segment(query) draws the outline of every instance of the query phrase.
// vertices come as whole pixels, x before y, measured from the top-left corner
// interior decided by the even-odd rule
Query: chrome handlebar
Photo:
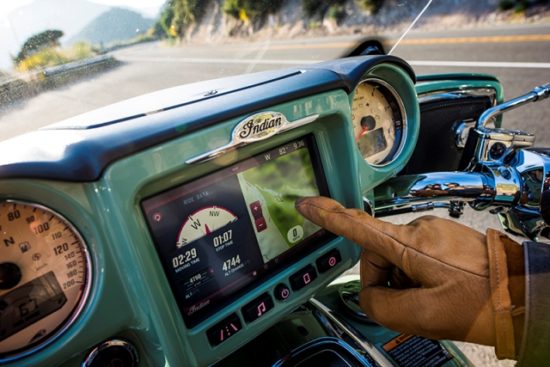
[[[477,128],[485,128],[491,120],[505,112],[516,108],[526,104],[530,102],[535,102],[550,97],[550,83],[544,85],[538,86],[528,93],[510,100],[488,109],[484,112],[480,116],[476,125]]]
[[[516,130],[494,129],[486,127],[489,121],[506,111],[516,108],[529,102],[539,101],[550,96],[550,84],[534,88],[531,92],[491,108],[484,112],[480,117],[473,132],[477,137],[476,153],[467,170],[463,172],[438,172],[412,175],[398,176],[387,181],[374,189],[374,211],[376,216],[383,216],[448,207],[452,216],[460,215],[462,206],[467,203],[476,210],[493,208],[492,212],[499,215],[502,225],[509,231],[535,240],[548,242],[550,238],[550,149],[520,149],[532,147],[535,135]]]
[[[512,166],[505,167],[494,164],[484,164],[479,166],[477,172],[440,172],[401,176],[396,177],[379,186],[375,190],[375,212],[377,216],[393,215],[395,210],[408,208],[412,211],[416,211],[424,205],[442,201],[449,202],[458,201],[468,203],[476,209],[484,209],[490,207],[508,207],[518,203],[523,185],[520,171]],[[518,155],[531,154],[522,151]],[[425,209],[431,209],[428,205]]]

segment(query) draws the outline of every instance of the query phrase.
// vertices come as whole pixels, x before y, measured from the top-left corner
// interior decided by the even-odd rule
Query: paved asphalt
[[[18,102],[0,114],[1,139],[5,139],[110,103],[157,90],[191,82],[250,72],[300,65],[335,58],[341,55],[362,36],[352,36],[270,41],[251,43],[245,41],[220,44],[196,44],[173,47],[160,43],[142,44],[115,52],[115,56],[124,63],[112,70],[62,88],[46,92],[28,100]],[[497,75],[503,83],[507,97],[516,96],[543,82],[550,82],[550,25],[537,26],[513,26],[487,29],[434,32],[411,32],[397,48],[394,54],[410,61],[418,74],[461,71],[489,73]],[[550,109],[550,100],[507,115],[505,120],[506,126],[527,129],[537,133],[539,145],[550,145],[550,129],[541,129],[548,118]],[[398,38],[396,34],[381,35],[391,44]]]

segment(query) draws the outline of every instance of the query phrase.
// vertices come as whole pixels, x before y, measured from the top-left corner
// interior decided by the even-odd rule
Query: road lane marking
[[[278,59],[239,59],[217,58],[205,58],[151,57],[127,56],[125,57],[118,57],[121,61],[138,62],[180,63],[203,64],[245,64],[249,65],[253,64],[272,65],[305,65],[318,63],[323,60],[300,60]],[[453,67],[480,68],[523,68],[550,69],[550,63],[536,62],[511,62],[489,61],[442,61],[420,60],[406,60],[410,65],[415,66]]]
[[[406,38],[401,41],[400,45],[418,45],[441,44],[460,44],[483,43],[506,43],[529,42],[550,42],[550,34],[533,34],[529,35],[510,35],[488,36],[453,37],[413,38]],[[316,49],[338,49],[344,51],[357,46],[361,39],[339,42],[313,43],[275,44],[269,45],[267,51],[277,50]],[[258,44],[233,44],[229,43],[214,46],[216,47],[257,51],[261,46]],[[386,39],[382,36],[373,35],[372,39],[380,38],[386,46],[395,44],[396,39]],[[191,44],[185,47],[207,48],[211,49],[212,45],[203,45],[199,46]]]
[[[436,38],[417,38],[405,39],[400,43],[404,45],[415,45],[438,44],[460,44],[483,43],[502,43],[525,42],[550,42],[550,34],[534,34],[532,35],[506,35],[494,36],[460,37]]]
[[[247,66],[245,73],[249,73],[253,71],[258,62],[264,58],[266,52],[268,51],[270,43],[270,40],[268,39],[257,54],[254,59],[255,61]]]
[[[510,35],[488,36],[452,37],[416,38],[406,38],[400,42],[400,45],[418,45],[441,44],[461,44],[484,43],[506,43],[529,42],[550,42],[550,34],[533,34],[529,35]],[[358,39],[345,42],[309,43],[287,44],[271,44],[268,51],[275,50],[315,49],[335,49],[346,50],[357,45],[362,40]],[[393,45],[397,39],[386,39],[382,36],[375,36],[370,37],[374,39],[380,38],[385,45]],[[257,50],[259,47],[252,45],[241,45],[246,49]],[[224,45],[228,47],[239,47],[240,45]]]
[[[437,61],[415,60],[409,60],[408,63],[413,66],[425,66],[448,67],[463,67],[486,68],[537,68],[546,69],[550,68],[550,63],[534,62],[506,62],[492,61],[488,62],[482,61]]]
[[[193,58],[171,57],[151,57],[129,56],[121,56],[116,58],[122,61],[153,62],[174,63],[221,64],[258,64],[281,65],[301,65],[318,63],[322,60],[299,60],[277,59],[239,59],[217,58]]]

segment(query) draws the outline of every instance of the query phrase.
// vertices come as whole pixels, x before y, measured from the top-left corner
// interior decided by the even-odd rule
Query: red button
[[[263,218],[263,215],[261,206],[261,202],[259,200],[250,204],[249,206],[253,216],[256,219]]]
[[[317,259],[316,264],[318,269],[320,273],[323,273],[333,268],[339,263],[341,262],[342,258],[340,252],[336,249],[331,250],[331,251]]]
[[[257,232],[260,232],[266,229],[267,227],[267,225],[265,219],[262,217],[257,219],[256,218],[255,223]]]

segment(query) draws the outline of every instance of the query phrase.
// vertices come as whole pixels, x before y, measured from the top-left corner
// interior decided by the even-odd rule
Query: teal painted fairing
[[[356,160],[341,158],[353,156],[354,147],[348,142],[354,138],[345,127],[349,114],[348,96],[342,91],[336,91],[282,105],[270,109],[284,114],[291,121],[316,113],[322,114],[317,122],[231,153],[217,160],[196,166],[185,166],[184,161],[227,142],[230,130],[243,119],[234,119],[214,128],[190,135],[120,161],[107,170],[102,183],[111,189],[101,191],[100,201],[113,209],[111,223],[116,224],[107,232],[114,232],[114,238],[127,238],[129,250],[119,256],[130,257],[135,268],[126,270],[138,279],[148,274],[146,278],[139,281],[140,287],[133,289],[136,298],[144,300],[141,311],[143,317],[149,316],[151,332],[156,335],[170,365],[175,366],[193,364],[203,365],[212,363],[227,355],[275,323],[278,319],[309,298],[319,286],[327,284],[341,272],[355,263],[359,254],[359,248],[340,238],[315,251],[310,255],[277,274],[209,319],[190,329],[185,327],[157,255],[139,206],[141,200],[149,195],[192,180],[207,173],[307,134],[314,134],[330,191],[333,197],[349,206],[361,207],[361,195],[357,186],[349,183],[358,182]],[[344,261],[333,271],[319,276],[316,287],[308,287],[294,293],[290,300],[283,302],[275,301],[275,308],[266,316],[249,325],[244,324],[243,330],[217,347],[211,347],[207,340],[206,330],[233,312],[239,313],[240,307],[265,292],[270,292],[280,282],[288,283],[287,278],[297,270],[312,262],[319,256],[336,247],[341,251]],[[126,222],[127,231],[120,233],[119,222]],[[350,181],[342,182],[341,177],[347,177]],[[127,213],[137,213],[129,219]]]
[[[190,329],[185,326],[155,249],[140,207],[143,198],[187,182],[228,165],[308,134],[315,138],[331,196],[348,207],[362,208],[362,195],[403,168],[413,150],[418,130],[418,106],[411,76],[394,64],[382,64],[368,71],[364,76],[380,78],[393,85],[403,99],[408,120],[407,143],[400,156],[392,163],[384,167],[370,167],[356,149],[351,122],[350,97],[342,88],[272,106],[268,110],[283,113],[290,122],[318,113],[319,117],[315,122],[231,152],[218,159],[197,165],[185,165],[186,160],[228,143],[232,130],[248,113],[179,137],[118,160],[109,166],[98,181],[87,183],[68,183],[39,180],[0,180],[1,197],[38,202],[59,212],[75,225],[88,245],[93,261],[93,280],[90,300],[82,314],[66,334],[42,351],[7,366],[78,366],[89,349],[108,338],[125,337],[137,346],[143,365],[170,366],[205,365],[219,360],[264,331],[356,263],[360,253],[360,247],[342,238],[335,239],[284,269],[207,320]],[[248,325],[243,321],[244,329],[217,347],[211,347],[206,336],[207,329],[234,311],[242,318],[240,307],[282,282],[288,284],[288,276],[334,248],[339,248],[343,260],[336,268],[319,276],[312,285],[293,293],[291,299],[284,302],[275,301],[275,308],[265,316]]]

